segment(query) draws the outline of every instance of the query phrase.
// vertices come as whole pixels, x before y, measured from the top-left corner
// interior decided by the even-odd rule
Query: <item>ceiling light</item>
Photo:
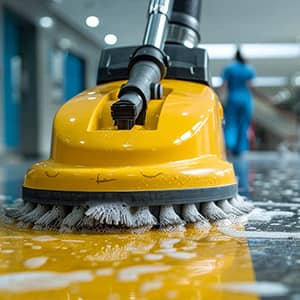
[[[208,53],[210,59],[232,59],[234,56],[237,49],[237,46],[234,44],[199,44],[198,47],[201,48],[206,49]]]
[[[246,59],[289,59],[296,58],[300,57],[300,43],[254,43],[252,44],[241,44],[239,47],[242,53]],[[229,59],[233,59],[238,48],[238,45],[234,44],[199,44],[198,47],[206,49],[210,58],[218,60],[219,59],[223,59],[227,60]]]
[[[241,46],[241,50],[243,54],[246,57],[250,59],[269,59],[290,58],[295,58],[300,57],[300,44],[294,43],[287,43],[281,44],[271,43],[265,44],[244,44]]]
[[[94,28],[98,26],[100,22],[98,17],[94,16],[90,16],[86,18],[85,22],[87,26]]]
[[[284,86],[288,85],[289,82],[287,77],[273,76],[267,77],[269,76],[262,76],[260,77],[256,77],[253,81],[253,85],[259,87],[273,87]],[[215,76],[213,77],[212,78],[212,86],[215,88],[217,88],[221,86],[223,82],[223,80],[221,77]]]
[[[271,77],[264,76],[266,77],[258,77],[254,78],[253,83],[253,85],[260,87],[273,87],[284,86],[288,85],[289,82],[287,77],[283,77],[277,76],[279,77],[273,76],[269,76]]]
[[[49,28],[53,27],[54,23],[53,19],[51,17],[47,16],[44,16],[40,18],[39,21],[40,26],[44,28]]]
[[[117,40],[117,36],[113,34],[109,34],[105,35],[104,39],[105,43],[109,45],[113,45],[116,44]]]

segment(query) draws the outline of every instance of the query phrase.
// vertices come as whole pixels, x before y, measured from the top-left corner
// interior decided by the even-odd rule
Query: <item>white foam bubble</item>
[[[294,215],[294,213],[293,212],[283,211],[270,211],[272,212],[267,212],[267,213],[272,219],[281,218],[279,219],[284,218],[293,217]]]
[[[144,259],[148,261],[154,261],[161,260],[163,257],[163,255],[159,254],[146,254],[145,256],[144,254]]]
[[[173,248],[174,244],[175,244],[181,241],[181,239],[165,239],[167,240],[162,240],[160,243],[160,247],[163,248]]]
[[[3,240],[12,239],[12,240],[16,239],[18,240],[19,239],[24,239],[24,236],[0,236],[0,239],[5,239]]]
[[[198,276],[202,275],[207,274],[215,270],[217,265],[217,260],[215,259],[203,259],[205,260],[200,260],[195,264],[190,264],[188,268],[191,273],[196,276],[196,275]]]
[[[49,257],[41,256],[40,257],[36,257],[28,259],[25,261],[24,262],[24,266],[26,266],[28,268],[33,269],[38,268],[45,264],[47,262],[48,258]]]
[[[161,288],[162,288],[163,284],[161,281],[150,281],[145,283],[140,287],[140,291],[143,293],[146,293],[150,291],[157,290]]]
[[[5,254],[9,254],[14,252],[14,250],[12,249],[5,249],[1,250],[1,253]]]
[[[168,299],[172,299],[176,298],[178,294],[177,291],[175,291],[171,290],[167,292],[166,297]]]
[[[62,242],[71,243],[84,243],[84,241],[82,240],[73,240],[69,239],[71,240],[61,240]]]
[[[66,273],[50,272],[44,272],[22,272],[0,275],[0,290],[15,293],[20,293],[33,291],[46,290],[53,290],[68,287],[70,284],[80,282],[88,282],[93,280],[92,272],[86,271],[82,271]]]
[[[224,234],[237,238],[243,238],[264,239],[293,239],[300,240],[300,232],[279,232],[259,231],[239,231],[232,228],[226,227],[218,227],[217,229]]]
[[[96,270],[95,274],[98,276],[109,276],[113,274],[113,269],[111,268],[104,268]]]
[[[137,266],[133,266],[121,269],[118,273],[117,276],[118,280],[124,282],[136,281],[140,275],[144,274],[155,273],[166,271],[170,269],[170,266],[162,265],[139,265]]]
[[[33,237],[32,240],[37,241],[43,242],[54,241],[58,239],[50,236],[36,236],[38,237]]]
[[[300,204],[295,203],[279,202],[274,202],[272,201],[262,202],[257,201],[252,203],[256,206],[266,207],[264,206],[279,207],[290,207],[288,208],[295,207],[299,207],[300,209]]]
[[[42,247],[38,245],[33,245],[32,248],[34,250],[38,250],[42,249]]]
[[[163,249],[159,249],[154,252],[158,253],[165,253],[176,252],[176,249],[174,248],[167,248]]]
[[[267,223],[271,221],[273,219],[281,218],[285,217],[286,218],[294,216],[294,214],[293,212],[285,211],[267,211],[263,209],[257,208],[255,208],[252,212],[248,214],[248,220],[251,221],[257,221]]]
[[[215,289],[228,291],[233,292],[257,295],[263,297],[275,297],[284,296],[288,294],[289,293],[289,289],[284,285],[280,283],[272,282],[262,281],[260,282],[233,282],[215,285],[213,286]]]
[[[196,246],[185,246],[180,248],[184,251],[190,251],[196,249]]]
[[[196,257],[196,254],[195,253],[183,252],[169,252],[171,253],[167,253],[166,256],[177,259],[190,259]]]

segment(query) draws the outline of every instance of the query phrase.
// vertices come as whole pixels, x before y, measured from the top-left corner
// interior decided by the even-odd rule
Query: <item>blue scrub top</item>
[[[227,97],[227,105],[233,104],[242,105],[247,105],[251,106],[252,98],[251,93],[247,85],[248,81],[253,79],[255,76],[255,71],[250,65],[246,64],[236,61],[226,67],[223,72],[223,80],[227,82],[228,93]]]

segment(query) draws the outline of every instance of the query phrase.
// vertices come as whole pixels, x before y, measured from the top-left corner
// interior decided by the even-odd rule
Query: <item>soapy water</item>
[[[293,217],[295,214],[293,212],[285,211],[279,211],[271,210],[273,211],[268,211],[264,209],[259,208],[255,208],[248,216],[248,222],[254,221],[261,222],[269,222],[273,219],[277,219],[288,218]]]
[[[24,265],[27,268],[31,269],[35,269],[40,267],[46,263],[48,259],[48,257],[40,256],[42,257],[35,257],[25,260]]]
[[[240,231],[233,228],[227,227],[219,227],[218,230],[222,233],[229,236],[236,238],[258,239],[269,239],[267,240],[274,239],[287,239],[300,240],[300,232],[279,232],[259,231],[250,231],[244,230]]]
[[[295,208],[299,208],[300,210],[300,204],[292,203],[286,203],[269,201],[263,202],[257,201],[253,201],[254,205],[261,207],[280,207]]]
[[[256,204],[256,208],[248,215],[248,222],[252,226],[248,226],[248,230],[240,230],[233,226],[217,226],[218,231],[228,236],[235,238],[259,239],[274,240],[274,239],[278,240],[287,239],[300,240],[300,232],[273,231],[258,231],[256,228],[260,226],[253,226],[253,223],[259,224],[261,223],[268,224],[272,226],[284,225],[280,221],[288,218],[291,218],[295,216],[295,213],[290,211],[283,211],[278,209],[269,211],[265,209],[259,208],[258,206],[264,207],[268,206],[291,208],[300,206],[300,205],[292,203],[286,203],[264,202],[253,202]],[[279,221],[278,223],[270,223],[274,219],[280,220]],[[292,227],[292,224],[286,224],[285,227]]]
[[[275,297],[286,296],[289,292],[289,288],[283,284],[276,282],[272,282],[262,281],[260,282],[233,282],[215,285],[213,285],[213,288],[225,291],[227,291],[235,293],[241,293],[257,295],[258,296],[271,298]]]
[[[39,254],[27,257],[23,263],[25,267],[24,272],[0,275],[0,292],[21,293],[29,291],[40,291],[55,290],[94,281],[97,277],[121,284],[137,284],[137,290],[142,294],[158,292],[166,286],[167,282],[165,278],[173,275],[175,263],[178,268],[186,267],[182,279],[177,275],[176,280],[185,280],[187,285],[189,280],[198,276],[208,276],[220,268],[230,256],[233,241],[242,238],[265,238],[270,239],[276,233],[260,232],[239,231],[237,226],[217,226],[218,232],[213,229],[204,236],[202,231],[193,230],[193,231],[166,233],[151,233],[144,235],[127,235],[103,236],[98,240],[87,235],[65,235],[51,234],[27,236],[27,231],[20,231],[24,245],[30,248],[37,246],[47,249],[48,257]],[[59,252],[64,251],[75,260],[84,261],[86,269],[76,272],[52,272],[40,269],[51,267],[51,250]],[[273,219],[293,217],[296,213],[287,211],[268,211],[257,207],[248,217],[249,222],[258,222],[264,215],[267,223]],[[251,294],[255,289],[258,295],[266,295],[263,290],[266,289],[266,285],[260,285],[260,293],[257,286],[252,286],[247,283],[248,289],[240,283],[229,282],[227,286],[212,287],[223,290],[227,293],[233,293]],[[217,243],[224,243],[231,246],[225,248],[223,253],[218,251],[214,252]],[[90,239],[94,241],[91,250],[82,252],[87,245]],[[116,244],[111,244],[110,239],[117,240]],[[271,287],[278,294],[283,293]],[[285,236],[285,232],[280,238],[290,238]],[[7,241],[15,241],[7,236]],[[20,274],[25,274],[21,282]],[[127,265],[127,263],[131,258],[131,264]],[[258,233],[260,237],[252,235]],[[177,296],[178,291],[173,291]],[[33,272],[27,272],[30,268]],[[20,242],[17,238],[15,242]],[[208,251],[213,251],[210,255]],[[57,264],[62,263],[57,260]]]
[[[157,274],[157,273],[166,271],[170,270],[171,267],[167,265],[141,265],[137,266],[132,266],[125,268],[122,269],[118,272],[117,277],[120,282],[125,282],[136,281],[140,275],[145,274],[153,273]]]
[[[82,271],[63,273],[57,272],[39,271],[37,272],[21,272],[5,274],[0,276],[0,291],[5,291],[13,293],[21,293],[33,291],[46,290],[53,290],[67,287],[73,283],[84,282],[88,282],[93,280],[93,274],[89,271]]]
[[[150,281],[145,283],[140,287],[140,291],[143,293],[146,293],[150,291],[157,290],[161,289],[163,285],[163,282],[161,281]]]

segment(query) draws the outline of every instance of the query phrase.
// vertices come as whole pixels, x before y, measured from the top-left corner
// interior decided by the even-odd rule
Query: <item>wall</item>
[[[95,85],[97,66],[100,53],[100,49],[99,45],[65,22],[58,16],[46,5],[46,1],[32,0],[21,1],[17,0],[0,0],[0,24],[2,24],[3,14],[3,7],[7,7],[13,10],[20,15],[37,25],[37,54],[38,68],[37,72],[38,84],[37,92],[38,98],[38,116],[39,120],[38,143],[38,151],[40,155],[45,157],[49,154],[52,123],[54,115],[61,103],[48,95],[52,95],[52,89],[49,70],[49,50],[56,47],[59,48],[66,47],[71,51],[85,59],[86,65],[86,86],[89,87]],[[38,21],[41,16],[51,16],[55,21],[54,27],[45,29],[38,26]],[[3,120],[3,78],[0,78],[0,120]],[[2,30],[0,30],[0,75],[3,76],[3,63],[2,42],[3,44]],[[0,122],[0,153],[5,151],[3,143],[3,122]]]
[[[0,1],[0,47],[0,154],[4,152],[4,147],[3,143],[4,137],[3,118],[3,72],[4,67],[3,64],[3,45],[2,47],[3,39],[3,32],[2,28],[3,20],[3,13],[1,0]]]

